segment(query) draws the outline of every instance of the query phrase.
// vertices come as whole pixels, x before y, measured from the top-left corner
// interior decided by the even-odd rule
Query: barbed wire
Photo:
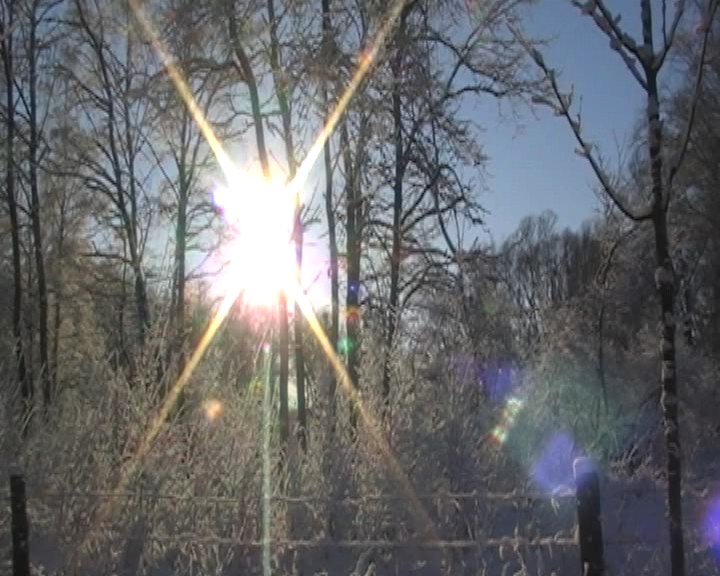
[[[356,495],[338,498],[325,495],[300,495],[294,496],[279,494],[250,498],[254,500],[268,500],[289,503],[327,503],[364,504],[370,502],[401,502],[417,499],[424,501],[441,501],[516,502],[524,502],[530,504],[545,502],[571,501],[575,499],[575,490],[569,490],[548,494],[536,492],[481,492],[477,491],[465,492],[449,492],[421,493],[416,496],[397,494],[376,494]],[[34,491],[29,486],[26,499],[47,500],[53,499],[57,500],[74,498],[83,499],[95,498],[100,499],[128,499],[187,501],[202,501],[221,504],[246,503],[249,498],[243,497],[196,495],[186,495],[142,490],[121,492],[64,490],[60,491]],[[612,496],[630,496],[639,497],[651,494],[661,497],[665,496],[665,490],[661,488],[643,489],[628,488],[620,491],[616,490],[611,491]],[[701,499],[708,496],[708,489],[687,491],[683,494],[686,499]],[[7,491],[1,491],[0,499],[9,501],[12,495]]]
[[[52,500],[56,500],[61,508],[65,506],[73,507],[73,500],[94,499],[101,500],[116,499],[135,500],[142,503],[166,501],[214,505],[245,505],[249,501],[257,502],[265,499],[279,503],[294,504],[322,503],[337,506],[356,506],[370,503],[389,504],[409,501],[411,496],[378,493],[335,498],[325,495],[276,495],[245,497],[216,496],[164,493],[141,489],[123,492],[70,490],[50,491],[33,490],[30,486],[26,498],[31,508],[35,502],[53,508]],[[325,549],[440,549],[477,550],[499,548],[578,547],[577,539],[566,535],[577,530],[574,524],[567,530],[561,530],[551,537],[527,537],[519,535],[459,540],[447,539],[424,540],[420,539],[396,540],[363,539],[351,540],[313,539],[302,540],[272,539],[270,544],[276,548],[294,550],[318,548]],[[237,537],[191,532],[162,535],[146,529],[138,536],[127,533],[128,525],[97,526],[93,532],[101,532],[125,542],[146,541],[162,545],[184,545],[191,544],[199,546],[228,545],[250,549],[261,548],[265,543],[260,540],[242,540]],[[503,492],[483,492],[476,490],[465,492],[439,491],[417,495],[421,501],[444,502],[490,502],[535,504],[545,502],[574,501],[575,493],[569,490],[556,494],[517,491]],[[606,546],[640,547],[653,548],[667,543],[661,538],[616,534],[604,540]],[[627,489],[611,491],[617,496],[665,495],[662,487],[628,487]],[[701,492],[687,492],[685,498],[704,498],[708,492],[706,488]],[[9,491],[0,492],[0,499],[10,501]]]
[[[419,493],[415,496],[383,493],[353,495],[339,498],[324,495],[304,494],[294,496],[275,494],[266,498],[284,502],[338,501],[363,503],[369,501],[406,501],[416,498],[427,500],[531,501],[571,500],[575,498],[575,486],[564,485],[552,492],[530,492],[522,490],[514,490],[505,492],[495,491],[449,491],[443,490],[425,493]],[[129,499],[141,497],[182,501],[187,500],[203,500],[221,503],[245,502],[246,498],[225,496],[186,495],[163,492],[156,492],[150,489],[118,492],[98,490],[68,490],[52,491],[34,490],[32,483],[26,483],[27,499],[34,498],[124,498]],[[650,486],[646,485],[639,486],[610,484],[604,495],[641,496],[651,494],[666,496],[666,487],[661,485]],[[687,484],[683,487],[683,496],[687,498],[706,498],[715,488],[720,493],[720,482],[709,482],[700,487]],[[0,499],[10,499],[10,493],[6,486],[0,489]]]
[[[269,539],[267,543],[261,540],[240,540],[232,537],[212,536],[201,536],[192,533],[161,536],[151,534],[131,535],[122,538],[123,542],[149,542],[159,544],[192,544],[200,546],[229,545],[240,548],[260,548],[269,543],[273,548],[290,549],[450,549],[485,549],[525,547],[529,548],[548,547],[576,547],[579,543],[573,538],[560,537],[528,538],[513,536],[477,539],[445,540],[441,539],[425,540],[392,540],[370,539],[346,540],[318,539],[304,540],[282,539]]]
[[[301,495],[293,496],[277,494],[252,498],[254,500],[266,500],[289,503],[313,503],[364,504],[370,502],[404,502],[416,499],[423,501],[464,501],[468,500],[498,502],[520,502],[532,503],[568,500],[575,500],[575,491],[549,495],[540,493],[506,492],[474,492],[447,492],[423,493],[413,496],[398,494],[373,494],[350,496],[337,498],[324,495]],[[28,489],[26,499],[31,500],[67,500],[72,498],[85,499],[89,498],[106,499],[128,499],[187,501],[201,501],[222,504],[245,503],[249,498],[241,497],[172,494],[142,490],[121,492],[62,490],[64,491],[35,491]],[[5,491],[0,498],[10,500],[10,494]]]

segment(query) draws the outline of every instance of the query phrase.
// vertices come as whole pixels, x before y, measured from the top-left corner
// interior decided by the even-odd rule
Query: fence
[[[631,504],[605,514],[601,523],[600,483],[596,473],[580,462],[575,467],[576,491],[553,497],[537,494],[499,493],[437,493],[418,496],[445,539],[413,533],[408,518],[409,496],[366,495],[338,500],[322,497],[272,497],[276,532],[292,533],[295,538],[274,537],[270,543],[273,551],[272,574],[317,574],[362,576],[371,562],[377,574],[510,574],[514,573],[600,576],[608,565],[613,567],[612,575],[658,573],[660,563],[651,564],[650,557],[668,555],[661,536],[665,522],[649,518],[661,530],[644,541],[621,526],[624,517],[637,513]],[[160,494],[144,491],[125,493],[36,493],[26,488],[24,477],[15,474],[10,480],[12,576],[30,576],[30,563],[42,565],[45,573],[109,574],[108,563],[116,574],[173,574],[182,573],[261,574],[263,541],[257,497],[219,498]],[[690,546],[692,567],[689,573],[714,574],[712,553],[697,557],[698,548]],[[78,570],[78,551],[91,535],[96,545],[83,558],[82,570]],[[99,521],[94,512],[112,503],[112,521]],[[282,529],[283,518],[296,518],[292,530]],[[627,562],[630,549],[638,561]],[[334,526],[328,527],[327,517],[335,517]],[[608,533],[603,539],[603,522]]]

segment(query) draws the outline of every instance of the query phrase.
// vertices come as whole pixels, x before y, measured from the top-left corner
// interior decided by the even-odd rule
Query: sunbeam
[[[271,454],[270,450],[271,438],[271,421],[272,391],[271,387],[272,355],[268,344],[264,349],[264,372],[263,415],[262,425],[263,429],[263,447],[262,478],[263,486],[262,490],[263,498],[261,505],[262,511],[262,539],[263,551],[262,556],[263,576],[270,576],[271,572],[271,497],[272,493],[271,482]],[[272,333],[268,339],[272,342]]]
[[[155,31],[154,27],[137,0],[129,0],[129,5],[142,29],[158,55],[168,75],[211,149],[221,169],[228,181],[232,181],[237,173],[237,167],[227,153],[196,101],[189,86],[178,69],[168,51]]]
[[[439,538],[433,522],[417,495],[414,488],[385,439],[379,421],[372,415],[364,404],[343,363],[335,351],[323,329],[309,301],[297,285],[293,285],[292,296],[299,306],[313,333],[332,366],[343,389],[347,394],[360,415],[375,445],[388,464],[396,480],[403,490],[409,495],[415,517],[421,529],[426,530],[428,535],[434,538]]]
[[[143,435],[135,452],[122,469],[115,486],[115,492],[124,492],[128,484],[152,446],[168,416],[177,402],[178,398],[189,381],[194,370],[199,363],[210,344],[232,308],[239,295],[239,291],[227,294],[223,300],[185,366],[176,382],[164,397],[160,408]],[[115,502],[111,499],[97,511],[94,521],[97,526],[105,517],[111,515],[112,509]],[[83,549],[88,542],[90,536],[94,531],[88,530],[78,549]]]
[[[294,179],[288,185],[291,194],[295,195],[307,180],[312,168],[322,152],[326,142],[333,132],[360,85],[370,70],[377,56],[383,47],[387,37],[400,16],[408,0],[395,0],[388,12],[385,20],[368,50],[360,55],[358,67],[350,82],[345,90],[300,166]]]
[[[239,290],[226,295],[189,359],[176,382],[165,396],[158,412],[151,422],[134,456],[129,460],[128,464],[120,478],[117,487],[119,491],[124,490],[130,478],[136,470],[137,466],[148,453],[162,426],[175,405],[179,397],[217,332],[223,323],[239,295]]]

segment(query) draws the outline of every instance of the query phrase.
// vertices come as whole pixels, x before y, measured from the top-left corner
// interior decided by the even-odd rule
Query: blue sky
[[[475,107],[474,113],[485,130],[483,142],[489,161],[488,193],[483,197],[483,205],[490,213],[485,220],[494,240],[501,241],[512,231],[523,216],[550,209],[557,213],[560,227],[574,227],[595,213],[599,205],[593,189],[596,182],[585,160],[574,153],[576,145],[565,120],[542,111],[534,117],[528,113],[521,114],[520,122],[497,119],[497,103],[488,101]],[[550,46],[543,51],[547,62],[560,71],[561,85],[567,87],[574,83],[576,96],[582,96],[584,133],[600,147],[609,161],[614,162],[618,156],[618,144],[624,145],[632,127],[642,110],[642,95],[639,87],[631,77],[603,34],[567,0],[544,0],[533,8],[527,21],[527,29],[537,37],[554,38]],[[639,39],[639,2],[635,0],[609,0],[607,5],[623,16],[621,23],[626,31]]]

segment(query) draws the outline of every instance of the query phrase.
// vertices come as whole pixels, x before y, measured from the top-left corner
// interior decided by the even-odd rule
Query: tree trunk
[[[304,351],[304,317],[299,302],[295,301],[294,320],[295,358],[298,426],[298,440],[303,451],[307,450],[307,421],[306,398],[305,366]],[[294,221],[294,236],[296,263],[296,275],[297,289],[302,291],[302,265],[304,236],[301,215],[300,195],[297,194]]]
[[[7,115],[6,120],[6,193],[10,220],[13,272],[13,309],[12,316],[14,351],[18,385],[19,383],[23,405],[21,411],[21,429],[23,436],[26,432],[28,421],[31,413],[33,392],[32,383],[27,376],[22,335],[22,284],[21,251],[17,203],[15,193],[15,166],[14,155],[15,133],[15,110],[13,52],[14,0],[10,0],[7,5],[8,14],[7,25],[0,30],[0,34],[4,39],[1,46],[5,77]]]
[[[274,0],[267,0],[270,28],[271,50],[270,59],[283,128],[283,138],[285,146],[289,172],[289,181],[294,180],[297,170],[297,164],[295,154],[292,130],[292,116],[286,78],[283,71],[281,49],[277,29],[278,24],[274,7]],[[304,317],[299,303],[295,301],[294,312],[294,331],[298,432],[298,441],[304,452],[306,447],[306,431],[307,423],[305,395],[305,371],[303,345],[303,337]],[[294,198],[295,203],[293,229],[293,240],[295,247],[295,280],[297,284],[296,289],[302,290],[301,278],[303,249],[303,228],[301,216],[301,199],[299,189]]]
[[[123,237],[123,258],[121,276],[121,288],[119,296],[117,323],[118,328],[117,333],[117,339],[119,366],[130,366],[127,348],[125,330],[125,311],[127,300],[127,266],[126,262],[127,252],[127,242]]]
[[[361,202],[355,170],[359,166],[353,166],[347,125],[343,122],[340,127],[342,152],[346,180],[345,184],[346,192],[346,248],[347,270],[346,303],[346,333],[347,341],[346,350],[348,375],[351,384],[356,390],[360,388],[358,367],[359,361],[360,314],[359,301],[361,245]],[[353,431],[357,426],[357,408],[353,403],[351,407],[350,421]]]
[[[59,208],[60,214],[60,219],[58,235],[58,243],[55,268],[55,284],[54,291],[55,293],[53,327],[53,337],[51,363],[51,383],[53,390],[57,390],[57,386],[59,370],[59,345],[60,337],[62,297],[63,287],[62,276],[62,272],[64,252],[65,230],[65,200],[64,197]]]
[[[385,356],[383,365],[382,388],[383,397],[385,404],[385,415],[388,419],[390,415],[390,384],[393,347],[399,312],[399,286],[402,244],[403,185],[406,164],[404,159],[402,110],[401,85],[403,58],[402,46],[407,14],[403,9],[396,38],[396,52],[391,66],[393,78],[392,107],[394,130],[395,164],[395,171],[393,187],[393,220],[390,271],[390,292],[385,344]]]
[[[271,177],[269,158],[265,141],[264,129],[257,83],[250,61],[242,46],[232,3],[228,3],[228,21],[230,37],[233,47],[236,68],[241,75],[248,88],[251,106],[251,112],[255,129],[256,144],[263,174],[267,180]]]
[[[131,84],[133,76],[131,70],[133,57],[130,21],[131,16],[128,9],[127,15],[128,25],[125,60],[128,69],[125,78],[124,92],[122,101],[125,120],[125,142],[127,158],[128,178],[130,209],[130,220],[127,233],[130,237],[130,248],[135,280],[135,295],[139,324],[140,344],[141,348],[145,348],[146,335],[151,323],[151,318],[147,293],[147,289],[143,266],[143,257],[141,243],[141,236],[139,232],[138,195],[135,173],[135,161],[136,155],[130,121],[131,116],[130,102]]]
[[[146,286],[143,269],[138,250],[135,246],[135,239],[130,244],[130,250],[134,279],[134,292],[138,316],[139,336],[139,342],[142,349],[145,345],[147,332],[150,324],[150,318]]]
[[[330,137],[324,143],[325,200],[325,209],[328,231],[329,265],[331,300],[330,339],[334,351],[337,352],[337,345],[339,337],[339,285],[338,252],[334,201],[333,196],[333,175]],[[330,0],[322,0],[322,16],[323,50],[325,58],[331,59],[332,35],[332,26],[330,8]],[[335,423],[336,389],[336,378],[333,370],[329,370],[329,382],[328,397],[331,438],[334,432]],[[325,124],[329,118],[328,80],[324,79],[321,89],[321,100],[325,113]]]
[[[185,311],[186,264],[187,218],[188,192],[184,170],[184,166],[180,166],[180,172],[178,189],[179,195],[176,228],[174,269],[175,273],[175,286],[173,319],[174,329],[174,352],[177,356],[177,373],[183,372],[184,364]]]
[[[28,53],[29,81],[29,176],[31,199],[31,220],[38,293],[40,362],[40,374],[42,386],[44,412],[46,416],[52,401],[53,393],[49,371],[48,326],[48,300],[44,258],[37,170],[38,156],[37,83],[37,24],[36,16],[37,2],[33,2],[30,18],[30,33]]]
[[[286,294],[282,291],[278,298],[279,343],[279,399],[280,403],[279,412],[279,435],[283,449],[286,449],[289,436],[289,416],[288,393],[289,365],[289,326]]]
[[[682,477],[681,446],[679,430],[675,336],[675,281],[668,236],[662,158],[663,137],[659,111],[659,98],[656,72],[653,62],[645,65],[645,73],[647,81],[647,127],[653,204],[652,219],[654,230],[656,254],[656,286],[659,300],[661,329],[660,342],[662,360],[661,371],[661,403],[666,444],[668,487],[668,507],[670,526],[671,576],[684,576],[685,569],[682,511]],[[643,39],[646,49],[653,50],[653,28],[650,0],[642,0],[642,12]]]

